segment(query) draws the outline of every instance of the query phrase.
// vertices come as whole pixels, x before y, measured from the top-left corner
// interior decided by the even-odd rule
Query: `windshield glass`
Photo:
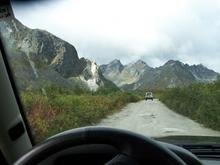
[[[30,126],[36,142],[40,142],[53,135],[66,130],[86,126],[108,126],[130,130],[151,137],[165,137],[169,139],[179,136],[196,137],[212,136],[213,137],[220,136],[220,62],[219,57],[220,49],[219,45],[220,31],[220,1],[180,0],[75,0],[57,1],[46,0],[23,3],[13,2],[12,6],[15,17],[0,20],[1,32],[7,52],[10,65],[15,78],[19,94]]]

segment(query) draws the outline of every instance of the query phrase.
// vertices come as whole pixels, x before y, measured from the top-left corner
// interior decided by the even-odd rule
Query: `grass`
[[[167,89],[162,92],[160,92],[159,97],[161,101],[165,103],[168,107],[175,111],[196,121],[202,124],[207,127],[220,131],[220,80],[219,80],[212,83],[203,83],[193,84],[187,87]]]
[[[102,89],[98,90],[97,92],[93,92],[82,89],[69,90],[54,86],[48,86],[44,88],[48,95],[43,95],[41,90],[29,90],[22,92],[21,96],[27,117],[33,133],[36,142],[39,142],[57,133],[70,129],[90,125],[94,125],[100,122],[100,120],[111,114],[120,110],[124,106],[128,103],[133,102],[139,101],[141,98],[139,92],[131,92],[133,93],[118,91],[120,90]]]

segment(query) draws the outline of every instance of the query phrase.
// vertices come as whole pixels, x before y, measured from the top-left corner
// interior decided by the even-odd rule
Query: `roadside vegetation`
[[[165,90],[159,94],[159,99],[164,103],[171,109],[196,121],[202,124],[207,127],[220,131],[220,80],[219,80],[212,83],[203,83],[193,84],[187,87],[179,88],[174,88]]]
[[[139,92],[123,92],[117,89],[100,89],[96,92],[92,92],[78,87],[76,89],[72,90],[49,85],[49,86],[44,87],[44,91],[46,91],[46,93],[41,90],[36,90],[30,89],[22,92],[21,97],[30,126],[31,126],[34,137],[37,142],[41,141],[57,133],[70,129],[84,126],[93,125],[97,124],[100,120],[113,113],[120,110],[124,106],[128,103],[133,102],[138,102],[141,98]]]

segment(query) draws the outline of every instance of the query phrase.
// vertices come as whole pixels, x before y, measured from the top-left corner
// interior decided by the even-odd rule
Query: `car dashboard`
[[[74,147],[67,149],[55,154],[44,160],[39,164],[42,165],[46,165],[51,164],[55,165],[62,164],[72,164],[69,162],[79,163],[83,165],[84,164],[91,164],[102,165],[104,164],[113,158],[118,154],[118,150],[115,148],[111,146],[104,144],[88,144],[90,145],[86,145]],[[185,161],[187,165],[197,165],[196,159],[198,159],[205,165],[219,165],[220,163],[220,156],[218,155],[210,155],[212,154],[206,155],[197,153],[191,150],[185,146],[177,146],[175,145],[162,142],[158,142],[160,143],[166,147],[167,147],[175,153]],[[196,157],[193,155],[195,153]]]

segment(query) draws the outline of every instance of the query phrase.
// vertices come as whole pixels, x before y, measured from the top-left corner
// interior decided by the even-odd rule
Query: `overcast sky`
[[[96,61],[100,64],[107,63],[116,58],[121,60],[125,64],[140,59],[144,60],[149,65],[155,67],[161,65],[169,59],[179,60],[185,63],[193,64],[197,64],[201,63],[210,68],[220,73],[220,0],[53,0],[49,1],[41,1],[37,3],[29,3],[25,5],[21,5],[13,3],[13,7],[15,15],[21,22],[31,28],[44,29],[69,42],[75,46],[80,57],[85,57]]]

